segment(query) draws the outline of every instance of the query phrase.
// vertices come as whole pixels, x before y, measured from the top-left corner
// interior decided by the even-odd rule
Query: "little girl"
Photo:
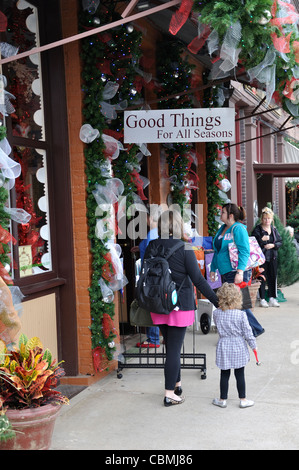
[[[226,402],[228,391],[228,386],[231,369],[234,369],[236,380],[238,393],[240,400],[240,408],[246,408],[254,405],[254,402],[246,399],[245,386],[244,368],[250,357],[246,341],[252,349],[256,349],[256,341],[254,337],[245,312],[241,310],[242,300],[242,295],[239,288],[234,284],[224,283],[217,293],[219,301],[219,307],[213,313],[213,318],[219,334],[219,338],[216,349],[216,365],[221,369],[220,386],[220,399],[215,398],[212,403],[223,408],[227,406]]]

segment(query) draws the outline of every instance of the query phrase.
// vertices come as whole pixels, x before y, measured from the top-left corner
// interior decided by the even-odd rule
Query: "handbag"
[[[246,286],[240,289],[242,294],[242,310],[245,310],[250,309],[253,307],[251,298],[249,288],[249,286]]]
[[[133,326],[141,326],[148,327],[153,326],[153,324],[151,316],[150,311],[144,309],[140,307],[137,300],[136,299],[131,303],[130,308],[130,324]]]
[[[244,269],[247,270],[252,269],[265,263],[265,256],[262,250],[255,237],[251,236],[250,238],[249,236],[250,253],[246,268]],[[238,249],[234,241],[228,244],[228,248],[231,265],[233,270],[236,270],[238,266]],[[231,231],[232,235],[233,235],[233,230]]]

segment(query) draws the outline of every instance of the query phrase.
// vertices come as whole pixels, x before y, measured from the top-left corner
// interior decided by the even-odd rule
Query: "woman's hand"
[[[243,282],[243,272],[241,271],[237,271],[234,279],[234,283],[237,284],[241,284],[239,283]]]
[[[264,244],[264,248],[268,250],[273,248],[276,246],[272,243],[270,243],[265,245]]]

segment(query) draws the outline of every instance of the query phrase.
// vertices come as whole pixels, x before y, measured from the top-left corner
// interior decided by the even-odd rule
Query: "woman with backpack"
[[[179,212],[175,210],[167,210],[162,213],[158,222],[158,232],[159,238],[150,242],[145,252],[144,259],[159,255],[167,255],[167,251],[173,248],[176,244],[180,245],[174,254],[169,257],[168,261],[172,279],[175,283],[178,297],[177,306],[168,314],[159,314],[151,311],[153,324],[159,326],[161,332],[163,336],[166,350],[166,357],[164,369],[165,387],[164,406],[168,407],[173,405],[182,404],[186,398],[182,395],[180,355],[187,327],[193,324],[194,320],[194,312],[196,307],[194,295],[194,286],[208,299],[217,307],[218,305],[218,300],[216,295],[202,275],[192,246],[186,242],[182,244],[181,241],[184,237],[183,221]]]

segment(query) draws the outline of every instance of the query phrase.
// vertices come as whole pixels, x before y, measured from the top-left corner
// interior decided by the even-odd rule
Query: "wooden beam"
[[[123,17],[121,18],[124,18],[128,16],[132,11],[138,2],[140,0],[131,0],[131,1],[127,7],[126,7],[121,16]]]
[[[299,176],[299,164],[291,163],[280,163],[274,162],[276,163],[255,163],[253,164],[253,168],[255,173],[267,174],[271,174],[275,177]]]
[[[42,46],[33,48],[28,51],[6,58],[2,58],[0,61],[0,65],[14,61],[35,54],[50,50],[56,47],[62,46],[68,43],[88,37],[127,23],[135,21],[140,18],[148,16],[159,12],[177,5],[181,3],[181,0],[172,0],[164,4],[154,7],[147,10],[122,19],[79,34]]]

